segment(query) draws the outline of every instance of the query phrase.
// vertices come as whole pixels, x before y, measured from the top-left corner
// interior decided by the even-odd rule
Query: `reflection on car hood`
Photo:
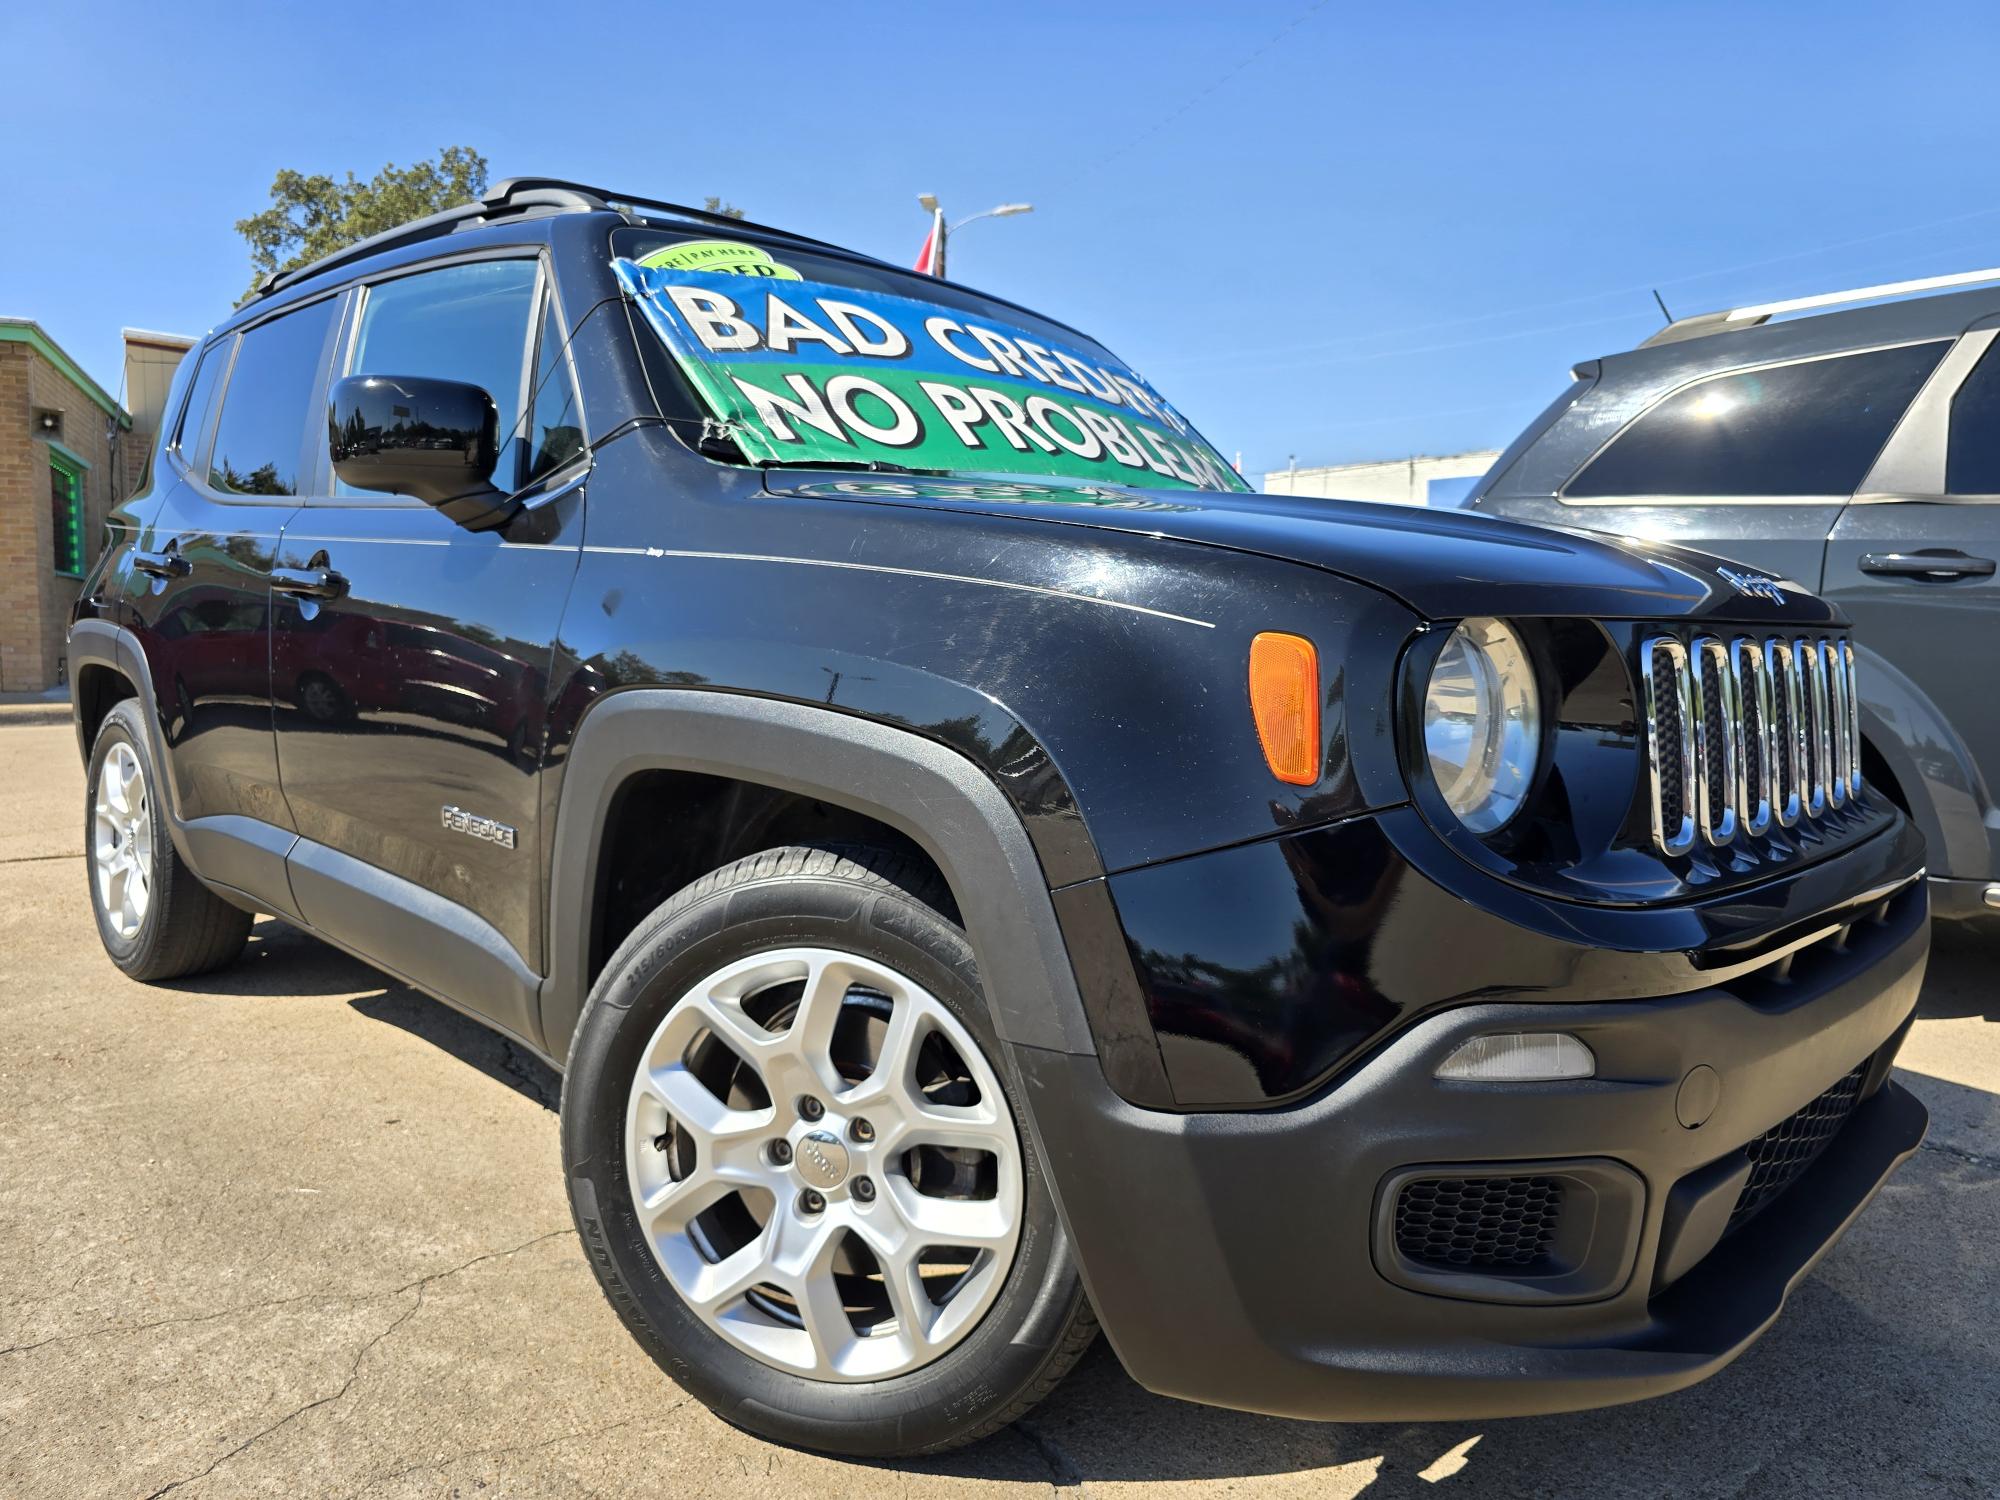
[[[1696,551],[1652,542],[1620,542],[1582,531],[1525,525],[1485,515],[1373,503],[1257,494],[1143,490],[1060,481],[993,480],[772,470],[766,485],[774,493],[1007,515],[1211,545],[1303,562],[1385,590],[1430,619],[1476,615],[1658,619],[1711,617],[1750,623],[1844,624],[1839,612],[1798,586]]]

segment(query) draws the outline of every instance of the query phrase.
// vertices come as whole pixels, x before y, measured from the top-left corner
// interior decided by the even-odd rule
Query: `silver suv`
[[[2000,819],[1991,790],[2000,780],[2000,682],[1993,663],[2000,624],[2000,314],[2000,271],[1987,269],[1677,319],[1634,350],[1577,365],[1573,384],[1506,450],[1467,500],[1469,508],[1516,519],[1694,546],[1795,581],[1837,603],[1855,624],[1865,778],[1902,804],[1926,835],[1935,915],[2000,925]]]

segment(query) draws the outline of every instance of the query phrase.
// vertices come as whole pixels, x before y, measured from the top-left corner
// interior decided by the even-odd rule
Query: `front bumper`
[[[1784,949],[1760,964],[1720,966],[1721,980],[1661,997],[1465,1000],[1416,1019],[1304,1102],[1256,1112],[1178,1113],[1134,1107],[1111,1089],[1096,1059],[1017,1048],[1045,1158],[1100,1318],[1132,1376],[1161,1394],[1280,1415],[1341,1420],[1424,1420],[1550,1413],[1633,1401],[1690,1385],[1728,1364],[1773,1321],[1789,1292],[1923,1138],[1925,1109],[1886,1074],[1915,1006],[1929,946],[1924,884],[1912,863],[1893,892],[1848,929]],[[1603,1189],[1576,1241],[1572,1275],[1439,1275],[1398,1264],[1393,1219],[1399,1182],[1509,1167],[1518,1172],[1571,1172]],[[1742,1148],[1793,1117],[1858,1068],[1861,1098],[1822,1152],[1771,1208],[1724,1232],[1747,1172]],[[1464,1040],[1486,1033],[1552,1029],[1583,1037],[1598,1058],[1597,1077],[1577,1082],[1497,1085],[1437,1081],[1436,1065]],[[1699,1068],[1713,1069],[1721,1091],[1706,1109],[1690,1109],[1683,1083]]]

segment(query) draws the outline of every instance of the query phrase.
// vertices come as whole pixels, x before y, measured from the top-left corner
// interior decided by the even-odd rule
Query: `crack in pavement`
[[[313,1301],[338,1302],[364,1301],[400,1295],[462,1272],[484,1262],[515,1255],[549,1239],[575,1234],[573,1227],[546,1232],[510,1249],[488,1252],[449,1269],[417,1278],[399,1286],[362,1291],[316,1291],[235,1306],[205,1313],[176,1316],[139,1324],[114,1324],[73,1333],[56,1335],[38,1341],[0,1348],[0,1357],[34,1351],[46,1347],[97,1338],[145,1332],[164,1327],[212,1321],[255,1311]]]
[[[157,1500],[173,1491],[207,1477],[223,1464],[233,1459],[258,1442],[312,1410],[339,1401],[353,1386],[368,1355],[376,1346],[402,1326],[422,1307],[428,1287],[426,1282],[417,1287],[414,1302],[382,1331],[371,1338],[356,1355],[346,1378],[337,1391],[307,1403],[247,1438],[197,1473],[168,1483],[147,1495],[146,1500]],[[398,1292],[384,1295],[402,1295]]]
[[[548,1084],[548,1068],[538,1060],[525,1054],[509,1038],[499,1037],[503,1050],[503,1070],[520,1084],[522,1092],[547,1109],[553,1111],[559,1108],[559,1094],[552,1093]]]
[[[1083,1476],[1056,1441],[1024,1419],[1018,1419],[1009,1426],[1033,1448],[1050,1471],[1052,1488],[1058,1490],[1079,1488],[1083,1482]]]
[[[510,1257],[548,1240],[576,1233],[572,1228],[544,1233],[509,1249],[488,1252],[470,1259],[457,1266],[416,1279],[397,1288],[366,1294],[355,1294],[341,1300],[371,1300],[416,1292],[413,1302],[383,1330],[369,1339],[358,1351],[339,1389],[301,1406],[242,1441],[199,1472],[170,1482],[149,1494],[145,1500],[157,1500],[175,1490],[203,1479],[265,1438],[313,1410],[338,1402],[347,1395],[359,1378],[363,1363],[375,1348],[409,1321],[424,1305],[430,1286],[483,1263]]]
[[[85,853],[80,849],[74,851],[52,854],[0,857],[0,865],[34,862],[42,862],[83,858]]]
[[[1988,1171],[2000,1170],[2000,1159],[1985,1156],[1952,1144],[1925,1139],[1920,1149],[1945,1155]]]

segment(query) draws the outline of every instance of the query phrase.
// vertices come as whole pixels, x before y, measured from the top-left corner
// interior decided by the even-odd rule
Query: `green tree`
[[[485,192],[488,180],[488,159],[468,146],[444,147],[435,158],[403,167],[388,164],[370,180],[360,181],[349,171],[341,181],[323,174],[309,176],[289,169],[278,172],[271,189],[272,205],[262,212],[238,221],[235,227],[249,245],[255,280],[265,274],[304,265],[365,238],[427,214],[475,200]]]
[[[703,206],[705,211],[734,219],[743,219],[747,216],[745,210],[726,203],[721,197],[710,195],[705,198]]]

